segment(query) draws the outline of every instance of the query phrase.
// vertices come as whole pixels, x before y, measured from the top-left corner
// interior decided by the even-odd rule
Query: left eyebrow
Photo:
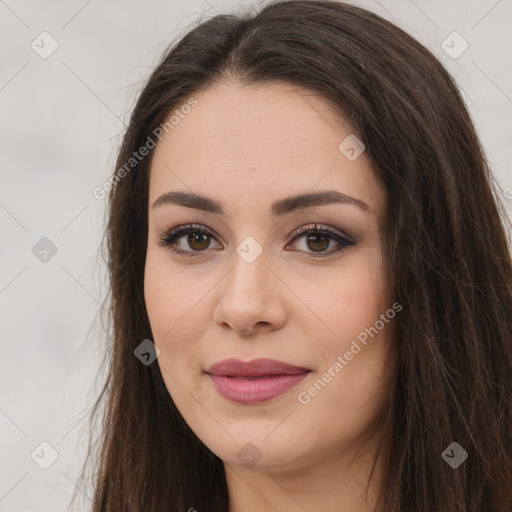
[[[345,204],[357,207],[368,213],[374,211],[368,205],[361,200],[337,191],[330,190],[320,192],[300,194],[284,198],[273,203],[271,207],[271,213],[273,217],[280,217],[291,212],[296,210],[331,204]],[[156,208],[165,205],[173,204],[196,209],[220,215],[226,215],[221,203],[211,198],[190,192],[180,191],[174,191],[163,194],[153,203],[152,208]]]

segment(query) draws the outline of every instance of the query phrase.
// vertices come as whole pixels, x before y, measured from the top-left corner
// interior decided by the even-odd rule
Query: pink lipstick
[[[236,403],[249,404],[263,403],[278,397],[298,384],[311,370],[307,368],[296,366],[272,359],[261,358],[246,362],[236,359],[226,359],[215,364],[205,371],[209,374],[216,389],[223,397]]]

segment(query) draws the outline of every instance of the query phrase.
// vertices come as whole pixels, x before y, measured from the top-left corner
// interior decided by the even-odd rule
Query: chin
[[[203,443],[223,461],[241,468],[263,471],[293,469],[298,463],[305,450],[302,440],[306,434],[301,435],[296,438],[288,431],[282,431],[279,437],[272,437],[267,434],[273,430],[268,428],[267,423],[263,426],[254,424],[259,422],[254,419],[251,427],[248,421],[243,422],[245,427],[236,429],[228,428],[233,437],[226,433],[221,442],[219,438],[213,439],[202,439]],[[273,422],[274,428],[277,423]]]

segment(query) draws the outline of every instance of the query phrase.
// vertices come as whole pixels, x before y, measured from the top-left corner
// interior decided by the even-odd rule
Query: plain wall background
[[[197,18],[245,9],[251,1],[218,2],[213,0],[165,1],[77,0],[69,1],[1,0],[0,5],[0,225],[0,316],[1,334],[0,379],[0,512],[66,511],[83,458],[88,426],[87,413],[103,381],[93,384],[105,352],[97,315],[106,292],[103,263],[97,252],[103,233],[104,201],[93,198],[92,189],[103,184],[114,170],[116,150],[138,91],[167,45],[185,32]],[[512,79],[510,66],[512,3],[506,0],[451,1],[392,0],[355,2],[398,24],[432,50],[454,76],[462,90],[496,176],[503,188],[512,187],[511,159],[512,155]],[[461,56],[453,60],[441,47],[441,42],[455,30],[470,44]],[[45,262],[40,261],[31,248],[46,236],[58,251]],[[33,40],[43,52],[51,48],[48,36],[37,37],[45,30],[58,42],[58,49],[45,60],[30,47]],[[40,442],[48,442],[59,454],[49,469],[40,468],[31,455],[42,463],[50,461],[52,450]],[[85,495],[78,510],[90,510],[90,501]],[[512,209],[512,196],[505,200],[509,213]]]

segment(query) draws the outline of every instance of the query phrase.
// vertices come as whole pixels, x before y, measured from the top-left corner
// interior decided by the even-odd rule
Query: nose
[[[264,331],[269,332],[283,327],[287,319],[287,309],[283,295],[285,288],[269,267],[265,252],[250,264],[236,253],[233,254],[232,267],[218,286],[218,298],[213,315],[213,321],[224,329],[231,329],[244,337]]]

